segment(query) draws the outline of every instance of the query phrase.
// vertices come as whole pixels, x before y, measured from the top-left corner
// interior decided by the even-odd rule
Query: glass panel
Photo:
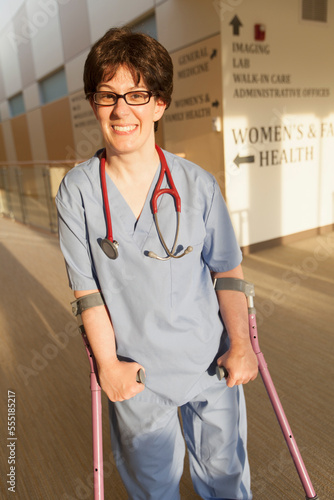
[[[155,14],[152,14],[152,15],[133,25],[131,25],[131,29],[134,31],[141,32],[146,34],[156,39],[157,41],[157,31]]]
[[[40,93],[42,104],[45,104],[56,100],[68,94],[66,77],[65,70],[62,68],[61,70],[40,81],[39,83]]]
[[[50,167],[46,165],[16,166],[0,167],[0,212],[17,220],[26,224],[46,229],[52,232],[57,232],[57,213],[55,203],[55,197],[60,183],[65,174],[70,170],[71,166],[57,165]]]
[[[22,93],[21,93],[9,99],[9,105],[11,116],[12,117],[14,117],[25,112],[25,109],[23,95]]]
[[[1,213],[7,216],[11,216],[10,201],[8,191],[7,171],[7,167],[1,167],[0,170],[0,213]]]

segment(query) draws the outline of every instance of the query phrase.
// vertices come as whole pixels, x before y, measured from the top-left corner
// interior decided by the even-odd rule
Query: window
[[[327,22],[327,0],[302,0],[302,19],[305,20],[315,21],[322,22]]]
[[[40,93],[42,104],[45,104],[56,100],[68,94],[66,76],[64,68],[45,78],[39,82]]]
[[[135,24],[131,25],[131,29],[136,32],[136,31],[139,32],[144,33],[148,35],[157,40],[157,31],[155,14],[150,15],[150,16],[143,19]]]
[[[23,94],[22,92],[18,94],[9,99],[9,106],[11,118],[21,114],[25,112],[25,108],[24,103]]]

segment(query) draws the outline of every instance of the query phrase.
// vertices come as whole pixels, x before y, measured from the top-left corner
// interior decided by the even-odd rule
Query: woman
[[[191,163],[155,147],[154,130],[171,101],[173,69],[169,53],[153,38],[124,29],[111,29],[92,48],[86,61],[84,73],[85,91],[102,131],[105,148],[88,161],[72,169],[63,180],[57,196],[60,242],[67,266],[69,281],[76,298],[100,291],[106,305],[94,307],[82,313],[85,330],[96,358],[101,386],[109,398],[112,450],[130,499],[174,500],[179,498],[179,483],[182,473],[185,447],[177,412],[181,409],[184,436],[189,450],[191,473],[195,489],[202,498],[252,499],[246,445],[246,416],[242,385],[257,377],[257,362],[249,340],[246,300],[242,293],[213,290],[212,277],[243,277],[240,263],[242,258],[220,190],[213,176]],[[153,218],[151,202],[165,157],[173,180],[164,175],[161,188],[168,188],[173,181],[182,203],[178,241],[174,244],[177,225],[174,200],[168,192],[159,197],[157,221]],[[227,381],[218,381],[214,374],[216,363],[225,366],[229,374]],[[146,385],[136,383],[138,369],[145,369]],[[157,230],[159,225],[167,246],[177,258],[170,257]],[[109,215],[112,222],[113,238],[106,238]],[[103,198],[101,187],[105,181],[107,202]]]

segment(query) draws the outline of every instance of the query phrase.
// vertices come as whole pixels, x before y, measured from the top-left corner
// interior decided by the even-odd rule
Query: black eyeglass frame
[[[123,98],[126,103],[131,106],[141,106],[149,103],[151,99],[155,94],[153,92],[144,90],[140,90],[138,91],[130,91],[122,95],[114,92],[108,91],[101,91],[93,92],[88,95],[92,97],[94,103],[99,106],[104,106],[106,107],[111,106],[115,106],[120,98]],[[145,94],[149,97],[148,98],[147,102],[135,104],[136,103],[129,103],[125,97],[129,94],[134,94],[137,93]],[[116,101],[114,103],[110,104],[103,104],[96,102],[95,97],[96,94],[110,94],[116,97]]]

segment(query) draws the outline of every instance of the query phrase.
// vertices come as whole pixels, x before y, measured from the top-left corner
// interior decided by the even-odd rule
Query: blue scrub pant
[[[245,401],[242,386],[228,388],[223,380],[218,382],[179,408],[181,412],[182,428],[177,407],[165,402],[147,389],[132,399],[121,402],[109,403],[112,447],[116,465],[131,500],[180,500],[179,485],[182,474],[185,451],[185,440],[188,448],[191,476],[195,490],[203,499],[240,500],[251,500],[250,477],[246,446],[247,430]]]

